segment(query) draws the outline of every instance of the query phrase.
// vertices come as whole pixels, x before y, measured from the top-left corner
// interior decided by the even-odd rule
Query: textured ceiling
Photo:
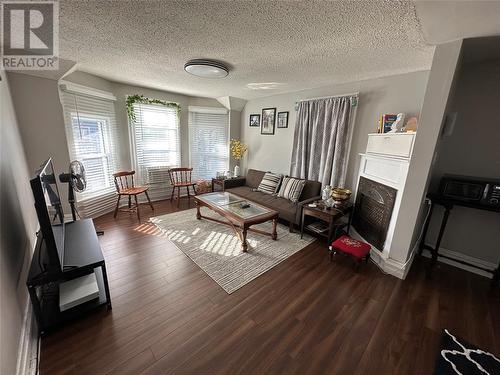
[[[232,96],[248,99],[345,82],[428,69],[431,63],[434,48],[424,42],[413,3],[401,1],[198,1],[60,1],[60,54],[62,58],[76,61],[79,69],[111,80],[198,96],[211,97]],[[203,79],[191,76],[183,71],[184,62],[194,58],[210,58],[227,62],[231,69],[228,77],[218,80]],[[257,89],[262,82],[265,89]]]

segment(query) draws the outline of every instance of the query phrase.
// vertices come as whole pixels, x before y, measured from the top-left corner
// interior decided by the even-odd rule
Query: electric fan
[[[68,183],[68,201],[71,207],[72,217],[73,221],[75,221],[77,216],[77,212],[75,204],[75,200],[74,191],[79,192],[83,192],[86,187],[86,182],[85,169],[83,165],[80,161],[75,160],[70,163],[69,169],[69,173],[63,173],[59,175],[59,178],[62,183]]]

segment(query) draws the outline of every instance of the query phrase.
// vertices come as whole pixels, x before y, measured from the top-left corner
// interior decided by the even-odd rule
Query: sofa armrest
[[[309,204],[322,199],[322,197],[320,196],[314,196],[316,197],[309,198],[299,202],[298,203],[302,208],[305,205]]]
[[[297,225],[300,225],[301,224],[302,216],[302,211],[304,206],[314,202],[322,199],[321,196],[316,196],[309,198],[302,201],[298,202],[298,205],[296,213],[296,221]]]
[[[224,189],[228,189],[236,187],[243,186],[246,184],[246,178],[244,177],[240,177],[236,178],[233,178],[224,180]]]

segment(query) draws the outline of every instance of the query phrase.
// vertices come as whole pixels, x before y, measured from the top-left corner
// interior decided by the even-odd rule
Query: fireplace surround
[[[389,226],[397,194],[397,190],[393,188],[376,181],[371,180],[365,177],[360,177],[353,216],[352,224],[360,235],[369,242],[379,249],[383,249]]]
[[[361,154],[357,184],[355,191],[356,195],[351,234],[357,239],[369,243],[372,247],[370,257],[383,271],[404,280],[412,261],[400,256],[401,250],[393,245],[393,239],[402,199],[405,189],[415,134],[401,133],[393,134],[370,134],[366,152]]]

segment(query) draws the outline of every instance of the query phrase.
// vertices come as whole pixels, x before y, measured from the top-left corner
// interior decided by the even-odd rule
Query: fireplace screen
[[[352,224],[356,230],[362,237],[373,245],[379,250],[383,249],[391,217],[394,206],[397,190],[382,184],[363,177],[360,177]]]

